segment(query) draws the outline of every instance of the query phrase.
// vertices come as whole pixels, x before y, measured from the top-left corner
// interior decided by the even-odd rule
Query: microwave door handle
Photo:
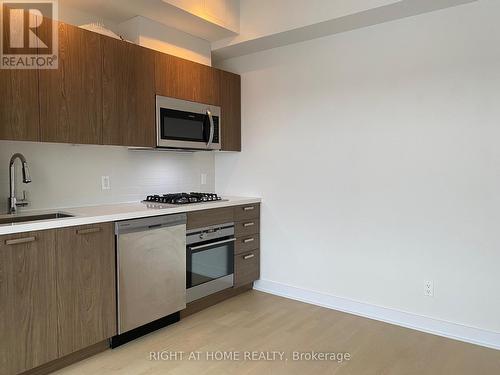
[[[207,108],[206,113],[209,119],[210,125],[210,132],[209,139],[207,143],[207,148],[210,148],[211,144],[212,145],[214,134],[214,123],[212,114],[210,110],[208,109]]]

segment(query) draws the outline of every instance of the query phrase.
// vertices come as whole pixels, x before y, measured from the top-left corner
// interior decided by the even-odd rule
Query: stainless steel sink
[[[4,224],[8,224],[37,221],[54,219],[67,218],[75,216],[66,213],[58,212],[53,213],[48,213],[28,215],[0,215],[0,225]]]

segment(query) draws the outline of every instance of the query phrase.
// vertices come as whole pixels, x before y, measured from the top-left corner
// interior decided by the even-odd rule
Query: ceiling
[[[236,35],[233,31],[218,25],[161,0],[59,0],[60,7],[70,7],[91,14],[99,15],[96,20],[104,19],[118,24],[137,16],[142,16],[150,19],[165,25],[212,42]]]

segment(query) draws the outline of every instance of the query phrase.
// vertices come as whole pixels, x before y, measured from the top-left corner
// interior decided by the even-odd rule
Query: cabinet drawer
[[[234,287],[241,286],[252,282],[259,279],[260,275],[260,252],[258,249],[251,251],[243,253],[244,254],[235,255],[234,262]]]
[[[258,204],[253,204],[238,206],[234,208],[234,217],[235,221],[239,221],[243,220],[259,218],[260,214],[260,204],[256,203]]]
[[[254,234],[258,234],[260,231],[260,220],[258,219],[249,219],[247,220],[235,223],[235,236],[237,237],[246,236]]]
[[[240,254],[246,251],[249,251],[257,249],[260,247],[260,238],[259,234],[254,234],[256,235],[252,235],[241,237],[236,239],[235,246],[235,254]]]
[[[222,208],[218,208],[192,212],[188,212],[187,217],[187,229],[193,229],[200,228],[212,225],[222,224],[234,221],[233,207],[226,207]]]

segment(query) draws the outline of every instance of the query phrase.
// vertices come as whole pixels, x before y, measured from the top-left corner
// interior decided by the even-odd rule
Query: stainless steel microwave
[[[166,148],[182,149],[205,150],[221,150],[221,124],[220,117],[221,111],[220,107],[167,97],[160,96],[156,96],[157,147]]]

